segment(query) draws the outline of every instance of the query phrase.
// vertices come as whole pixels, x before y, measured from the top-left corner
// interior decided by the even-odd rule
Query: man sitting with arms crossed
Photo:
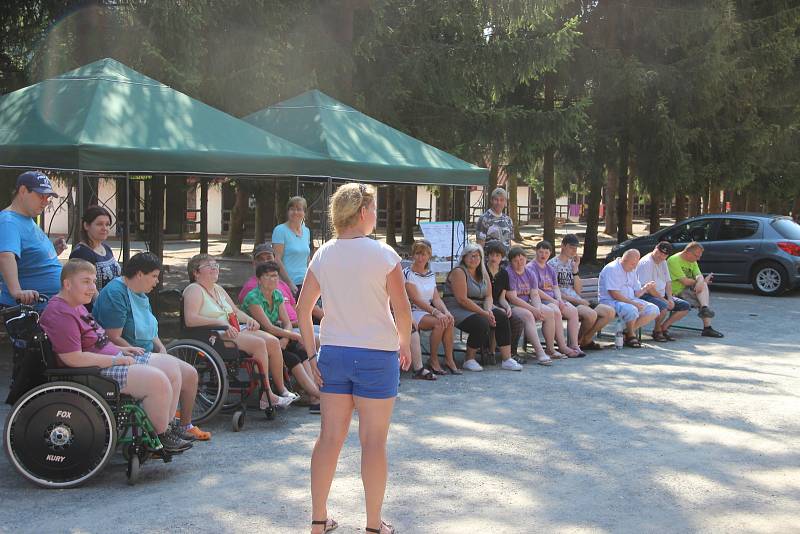
[[[692,241],[683,251],[670,257],[667,263],[672,282],[672,292],[691,304],[695,308],[699,308],[698,316],[702,319],[704,328],[701,335],[706,337],[723,338],[723,334],[712,328],[711,319],[716,315],[710,307],[710,292],[709,285],[713,277],[713,273],[704,277],[701,272],[698,263],[703,253],[703,247],[700,243]]]
[[[656,284],[651,281],[642,286],[636,274],[636,267],[641,255],[634,248],[625,252],[622,257],[615,260],[606,265],[602,270],[599,277],[599,302],[613,307],[616,313],[625,323],[625,338],[624,345],[639,349],[641,345],[636,336],[637,330],[655,319],[659,314],[659,310],[656,305],[641,299],[642,295],[648,293]]]
[[[642,299],[655,305],[660,309],[660,314],[655,320],[652,335],[653,340],[658,342],[675,341],[668,331],[669,327],[687,315],[691,307],[688,302],[672,295],[672,284],[666,260],[673,251],[672,244],[666,241],[662,241],[657,244],[653,251],[642,257],[637,266],[636,271],[639,280],[647,282],[652,281],[656,284],[649,292],[642,295]]]
[[[615,316],[614,309],[608,305],[590,302],[580,296],[582,288],[582,283],[579,272],[581,258],[577,253],[579,241],[576,235],[567,233],[562,240],[560,254],[548,261],[556,272],[562,298],[577,307],[580,323],[580,328],[578,336],[580,349],[585,350],[599,350],[603,349],[594,339],[595,335],[600,332]]]

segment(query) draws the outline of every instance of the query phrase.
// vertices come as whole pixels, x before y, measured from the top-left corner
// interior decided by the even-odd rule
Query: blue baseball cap
[[[16,184],[17,188],[24,185],[29,191],[54,196],[58,196],[53,189],[49,178],[44,174],[38,171],[26,171],[18,176]]]

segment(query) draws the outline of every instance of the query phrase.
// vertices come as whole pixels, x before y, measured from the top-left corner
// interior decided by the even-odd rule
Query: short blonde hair
[[[339,187],[331,198],[329,209],[330,216],[334,229],[334,234],[336,235],[358,223],[361,209],[368,206],[375,201],[375,192],[372,187],[364,184],[354,183],[348,183]]]
[[[289,199],[287,203],[287,211],[293,207],[302,207],[304,211],[307,209],[307,202],[305,198],[300,196],[294,196]]]
[[[80,273],[91,273],[92,275],[96,275],[96,268],[94,264],[86,260],[78,258],[74,258],[67,261],[62,268],[60,279],[61,286],[63,287],[65,280],[66,280]]]
[[[703,245],[698,242],[694,241],[691,241],[684,249],[688,251],[693,250],[698,250],[703,251],[704,249]]]
[[[414,242],[411,248],[411,257],[415,256],[419,252],[427,252],[430,258],[432,255],[432,249],[431,245],[429,241],[422,239],[424,240],[418,240]],[[425,268],[428,268],[430,264],[430,259],[426,263]]]

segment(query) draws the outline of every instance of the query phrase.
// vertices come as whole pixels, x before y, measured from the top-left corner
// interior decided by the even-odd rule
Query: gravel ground
[[[800,357],[796,328],[800,321],[800,291],[775,300],[756,296],[747,288],[718,288],[714,295],[717,328],[727,334],[723,340],[707,340],[690,331],[681,332],[679,341],[665,345],[646,342],[644,349],[606,350],[582,360],[561,361],[549,368],[528,365],[520,374],[489,368],[485,373],[443,378],[435,383],[403,379],[390,438],[390,480],[384,508],[384,517],[404,533],[641,532],[797,532],[800,521]],[[252,413],[242,434],[230,432],[226,415],[206,426],[215,436],[168,464],[147,462],[138,486],[126,486],[124,461],[119,453],[104,472],[79,490],[41,490],[25,482],[0,456],[0,532],[240,532],[305,533],[310,519],[309,457],[320,423],[303,408],[293,407],[272,422]],[[342,524],[338,532],[364,532],[363,496],[358,472],[360,459],[355,426],[343,450],[330,501],[331,514]],[[7,358],[2,358],[0,378],[4,390],[9,372]],[[4,419],[9,407],[2,405],[0,414]]]

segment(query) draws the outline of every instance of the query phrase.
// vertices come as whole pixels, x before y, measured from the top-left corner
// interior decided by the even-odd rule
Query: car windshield
[[[780,218],[782,219],[775,219],[772,223],[772,225],[785,239],[800,240],[800,225],[789,219]]]

